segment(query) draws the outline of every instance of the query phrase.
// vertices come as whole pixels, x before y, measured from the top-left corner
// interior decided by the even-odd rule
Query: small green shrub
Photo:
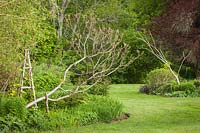
[[[56,87],[59,83],[60,81],[60,79],[55,77],[55,75],[51,73],[45,73],[41,74],[36,76],[38,77],[34,78],[35,79],[34,82],[36,90],[41,91],[49,91]]]
[[[161,69],[156,69],[151,71],[147,76],[146,81],[147,79],[147,84],[152,87],[158,87],[163,84],[168,82],[171,81],[175,80],[174,76],[173,75],[170,71],[171,70],[169,70],[165,68],[159,68]]]
[[[153,91],[152,93],[156,94],[163,95],[169,94],[174,92],[176,87],[177,87],[177,83],[175,81],[173,82],[169,82],[162,85]]]
[[[123,107],[123,105],[118,101],[108,97],[96,96],[92,96],[89,98],[89,102],[87,104],[83,104],[79,106],[79,110],[82,110],[91,112],[95,112],[98,116],[98,120],[104,122],[108,122],[112,121],[112,119],[117,117],[121,115]]]
[[[189,95],[190,94],[196,89],[193,83],[191,82],[185,82],[183,83],[179,84],[181,85],[177,85],[176,89],[175,87],[175,91],[185,91],[185,93]]]
[[[108,94],[109,87],[108,84],[103,84],[101,83],[100,85],[100,83],[96,85],[91,88],[87,91],[89,94],[98,95],[107,96]]]
[[[38,65],[35,65],[33,70],[34,81],[35,87],[37,91],[47,91],[51,90],[57,86],[59,84],[63,77],[63,73],[65,69],[64,67],[54,65],[50,65],[50,66],[47,64],[42,64]],[[70,77],[71,73],[70,71],[68,75],[67,75],[65,84],[70,85],[71,85]]]
[[[121,115],[123,107],[122,103],[118,102],[120,101],[114,100],[112,98],[104,97],[92,97],[91,100],[92,101],[94,102],[91,102],[91,107],[94,112],[96,112],[100,120],[101,121],[106,122],[110,122],[112,119],[117,117]]]
[[[25,106],[26,106],[26,103],[24,99],[19,97],[1,97],[0,100],[0,113],[1,111],[0,116],[2,117],[6,116],[8,114],[12,116],[18,117],[19,118],[23,120],[27,117],[27,114],[28,112]]]
[[[161,69],[157,69],[153,70],[148,74],[146,79],[147,85],[150,89],[149,88],[150,92],[150,93],[154,93],[158,91],[156,90],[162,85],[168,82],[176,80],[175,79],[175,78],[171,72],[169,72],[171,71],[165,68],[159,68]]]

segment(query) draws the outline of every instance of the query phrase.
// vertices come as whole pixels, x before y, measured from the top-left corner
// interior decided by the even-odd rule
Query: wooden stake
[[[49,112],[48,99],[48,96],[46,92],[45,99],[46,111],[46,113],[50,113]]]

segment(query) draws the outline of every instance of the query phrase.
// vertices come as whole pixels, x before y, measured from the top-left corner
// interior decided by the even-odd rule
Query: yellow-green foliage
[[[156,69],[151,71],[147,76],[146,81],[147,79],[147,84],[152,87],[154,87],[152,88],[158,87],[163,84],[168,82],[171,81],[175,80],[175,78],[173,74],[171,73],[169,69],[163,68],[159,68],[161,69]]]
[[[0,69],[0,89],[3,85],[4,88],[9,87],[10,84],[15,84],[15,83],[14,79],[18,77],[19,69],[16,69],[21,67],[21,62],[23,61],[23,57],[24,49],[27,48],[31,49],[32,48],[38,43],[44,41],[48,38],[51,37],[49,32],[51,32],[51,34],[54,34],[48,21],[46,21],[48,13],[47,12],[41,5],[41,1],[37,0],[12,0],[14,1],[6,0],[2,0],[4,1],[0,1],[0,58],[0,67],[3,69]]]

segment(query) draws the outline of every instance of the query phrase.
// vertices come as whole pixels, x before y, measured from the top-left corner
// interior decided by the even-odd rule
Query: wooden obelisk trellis
[[[29,92],[32,92],[34,100],[36,100],[35,90],[34,85],[32,73],[32,68],[30,58],[30,53],[28,49],[25,49],[24,58],[22,71],[21,78],[21,86],[19,92],[19,96],[22,96],[22,93],[24,89],[28,89],[32,90]],[[28,85],[25,85],[25,79],[28,80]],[[28,72],[28,76],[27,77],[25,76],[26,72]],[[37,108],[37,102],[35,105],[35,108]]]

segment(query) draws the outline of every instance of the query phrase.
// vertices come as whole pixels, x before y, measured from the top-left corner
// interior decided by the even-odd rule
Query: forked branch
[[[39,98],[34,101],[30,102],[26,107],[28,108],[37,103],[46,99],[46,101],[51,101],[56,102],[63,99],[68,98],[78,93],[84,92],[91,88],[98,83],[102,81],[102,79],[120,69],[123,69],[132,63],[141,56],[140,52],[136,57],[128,57],[129,53],[129,46],[121,42],[121,37],[118,30],[116,31],[110,28],[101,27],[97,25],[96,20],[94,16],[86,17],[88,16],[81,16],[77,19],[73,17],[68,17],[67,21],[68,25],[65,26],[69,29],[73,35],[71,38],[71,48],[79,55],[80,59],[68,66],[64,72],[63,80],[53,89],[49,92],[46,93],[46,95]],[[74,89],[68,90],[62,87],[66,80],[66,78],[70,71],[75,68],[78,69],[79,65],[84,66],[84,68],[77,76],[77,81],[74,86]],[[66,92],[66,95],[59,97],[53,99],[49,97],[59,90],[63,90],[62,91]],[[76,29],[75,31],[72,23],[76,23]],[[80,89],[84,87],[84,89]]]
[[[165,55],[162,50],[157,48],[156,43],[151,33],[150,34],[150,39],[145,36],[141,34],[140,33],[140,37],[137,37],[137,38],[145,43],[148,47],[147,51],[148,50],[149,51],[163,63],[168,68],[175,78],[178,85],[179,84],[180,84],[179,74],[183,64],[188,57],[190,56],[191,52],[191,50],[186,56],[184,52],[183,53],[183,58],[180,65],[177,73],[171,68],[171,64],[167,59]]]

